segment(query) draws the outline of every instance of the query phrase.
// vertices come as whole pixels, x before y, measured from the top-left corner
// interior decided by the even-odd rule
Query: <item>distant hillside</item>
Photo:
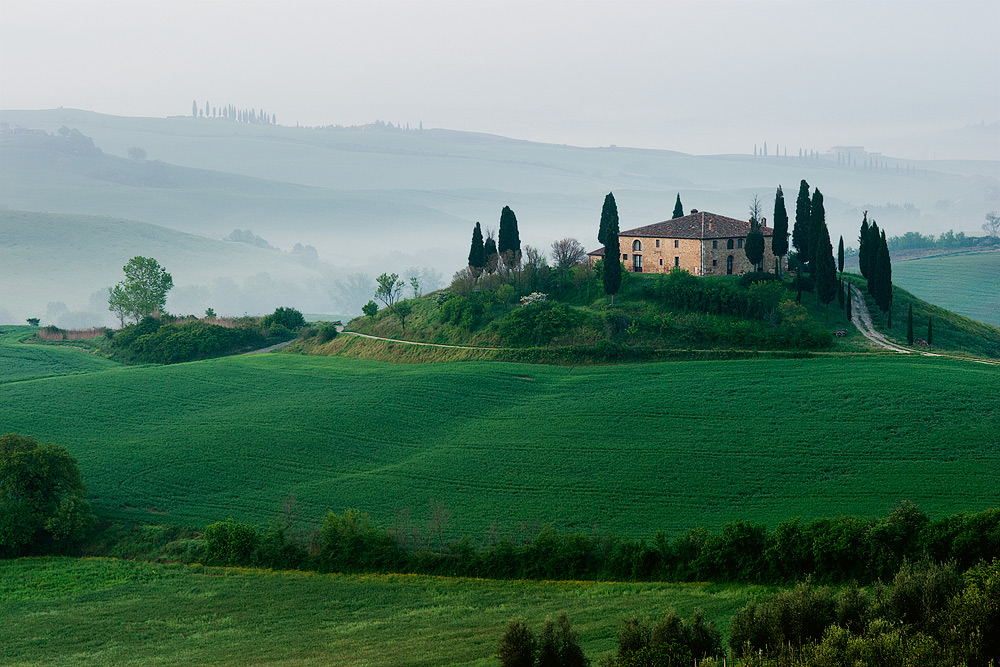
[[[753,194],[761,194],[768,214],[775,186],[781,183],[792,200],[801,178],[825,192],[831,235],[854,239],[863,210],[868,210],[891,233],[912,230],[935,233],[980,220],[986,211],[1000,208],[997,162],[980,161],[916,162],[889,159],[886,170],[840,167],[833,161],[793,157],[695,156],[668,151],[621,148],[584,148],[527,142],[488,135],[444,130],[406,131],[402,130],[318,129],[239,124],[219,119],[171,118],[124,118],[68,109],[40,111],[2,111],[3,122],[54,132],[62,126],[77,128],[106,153],[125,157],[130,146],[146,149],[150,160],[316,188],[319,192],[278,190],[258,199],[278,199],[272,208],[265,202],[262,217],[273,214],[275,231],[317,223],[317,209],[329,204],[324,224],[315,227],[316,238],[303,240],[321,248],[331,238],[330,250],[341,246],[337,228],[394,234],[415,228],[436,233],[448,228],[456,236],[420,243],[419,248],[442,248],[461,255],[472,221],[495,227],[501,207],[509,203],[518,214],[523,242],[546,247],[554,238],[570,234],[593,246],[601,200],[610,189],[615,191],[625,229],[669,216],[677,191],[685,206],[742,216]],[[2,190],[4,205],[52,211],[48,201],[59,192],[34,192],[13,182]],[[86,212],[128,216],[172,226],[183,224],[184,210],[172,220],[147,218],[147,210],[98,210],[102,204],[94,198]],[[205,220],[228,206],[216,187],[191,201],[206,207]],[[353,254],[372,254],[373,248],[356,242],[348,246]],[[394,237],[402,254],[413,250],[411,239]],[[460,257],[442,269],[454,270],[462,264]],[[187,195],[172,191],[170,199],[186,200]],[[173,205],[161,196],[156,203],[169,209]],[[269,227],[259,232],[282,241]],[[145,192],[132,194],[140,200],[152,194]]]
[[[968,252],[896,261],[892,264],[893,282],[925,301],[985,323],[1000,327],[1000,250],[987,252]]]
[[[0,278],[4,287],[0,296],[0,320],[23,324],[26,317],[42,317],[42,323],[73,327],[113,322],[106,304],[106,289],[123,279],[122,267],[134,255],[154,256],[173,276],[175,287],[168,297],[167,308],[172,312],[201,314],[207,306],[222,314],[253,314],[269,311],[281,304],[325,313],[330,307],[328,266],[300,262],[291,254],[241,243],[214,240],[140,222],[97,216],[51,214],[0,209]]]

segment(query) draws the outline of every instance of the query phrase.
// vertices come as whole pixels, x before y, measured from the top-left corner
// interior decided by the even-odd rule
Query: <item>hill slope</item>
[[[175,287],[168,296],[167,309],[172,312],[201,314],[207,306],[226,314],[269,312],[281,304],[319,312],[329,312],[328,278],[321,265],[305,265],[290,254],[246,244],[214,240],[141,222],[97,216],[52,214],[0,209],[0,263],[4,288],[0,301],[0,311],[7,311],[5,319],[22,324],[27,317],[41,317],[44,324],[56,324],[67,328],[114,322],[107,308],[107,288],[123,279],[122,267],[135,255],[154,256],[172,275]]]
[[[995,476],[1000,460],[999,374],[990,366],[928,358],[834,357],[799,360],[669,363],[577,368],[472,362],[404,365],[280,354],[239,357],[165,367],[134,368],[0,385],[0,408],[8,430],[63,444],[78,458],[98,511],[115,516],[196,526],[231,516],[238,520],[267,521],[290,494],[297,496],[303,516],[314,520],[329,509],[360,508],[385,525],[404,509],[422,523],[434,498],[451,511],[450,533],[482,536],[492,523],[510,532],[526,521],[554,522],[561,527],[589,531],[594,526],[633,536],[649,536],[658,528],[673,531],[700,525],[713,528],[735,519],[771,522],[797,515],[882,515],[902,499],[911,499],[931,514],[987,508],[1000,503]]]

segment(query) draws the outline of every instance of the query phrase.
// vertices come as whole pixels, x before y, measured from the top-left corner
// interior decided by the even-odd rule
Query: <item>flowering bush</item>
[[[544,301],[547,299],[547,294],[538,292],[534,292],[522,297],[520,301],[522,305],[528,305]]]

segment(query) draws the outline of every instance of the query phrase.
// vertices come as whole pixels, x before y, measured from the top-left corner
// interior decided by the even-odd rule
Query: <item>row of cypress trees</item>
[[[817,187],[810,196],[809,185],[804,178],[801,182],[796,202],[795,221],[792,233],[792,242],[798,253],[799,271],[807,271],[813,276],[819,301],[828,305],[837,295],[839,287],[831,240],[825,218],[825,211],[823,195]],[[779,237],[776,229],[774,238]],[[778,213],[776,200],[776,219]],[[783,196],[781,202],[783,208]]]
[[[516,216],[509,206],[504,206],[501,213],[499,231],[496,241],[491,234],[484,240],[480,222],[476,222],[472,236],[470,251],[468,258],[468,264],[477,275],[485,270],[490,273],[495,271],[501,257],[508,268],[515,268],[520,264],[521,252],[518,225]]]
[[[859,238],[859,263],[862,274],[867,280],[868,291],[881,311],[888,316],[888,326],[891,327],[892,283],[891,261],[884,230],[879,230],[875,220],[868,224],[866,211],[864,215]]]

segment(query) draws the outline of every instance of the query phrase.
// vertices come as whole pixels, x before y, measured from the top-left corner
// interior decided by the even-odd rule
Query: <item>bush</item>
[[[516,345],[548,345],[555,337],[565,333],[578,324],[580,317],[566,305],[547,301],[543,301],[515,309],[498,322],[498,333],[510,343]]]
[[[337,324],[335,323],[321,323],[316,334],[317,342],[324,343],[334,339],[338,335]]]
[[[755,271],[741,275],[737,282],[742,287],[747,288],[756,283],[763,283],[779,281],[779,278],[773,273],[762,271]]]
[[[236,522],[231,517],[224,522],[212,523],[204,530],[205,548],[205,560],[207,564],[212,564],[228,566],[249,565],[260,539],[255,527],[250,525]]]
[[[293,331],[305,326],[305,320],[303,314],[294,308],[279,307],[271,314],[266,316],[262,319],[261,324],[264,329],[269,329],[277,325],[284,326],[288,331]]]
[[[78,545],[97,521],[86,499],[87,490],[82,480],[76,460],[63,447],[53,444],[43,445],[33,438],[12,433],[0,436],[0,557],[10,557],[47,551],[65,551]]]
[[[444,302],[441,311],[441,322],[450,323],[470,331],[479,327],[485,315],[485,308],[480,295],[474,294],[469,296],[464,296],[451,298]]]
[[[178,324],[162,324],[150,317],[137,324],[129,326],[115,334],[112,343],[113,349],[123,357],[139,362],[170,364],[221,356],[238,351],[262,346],[267,342],[263,334],[255,330],[240,327],[230,328],[212,324],[199,320]],[[273,331],[282,332],[287,336],[292,335],[281,325],[274,325]]]

